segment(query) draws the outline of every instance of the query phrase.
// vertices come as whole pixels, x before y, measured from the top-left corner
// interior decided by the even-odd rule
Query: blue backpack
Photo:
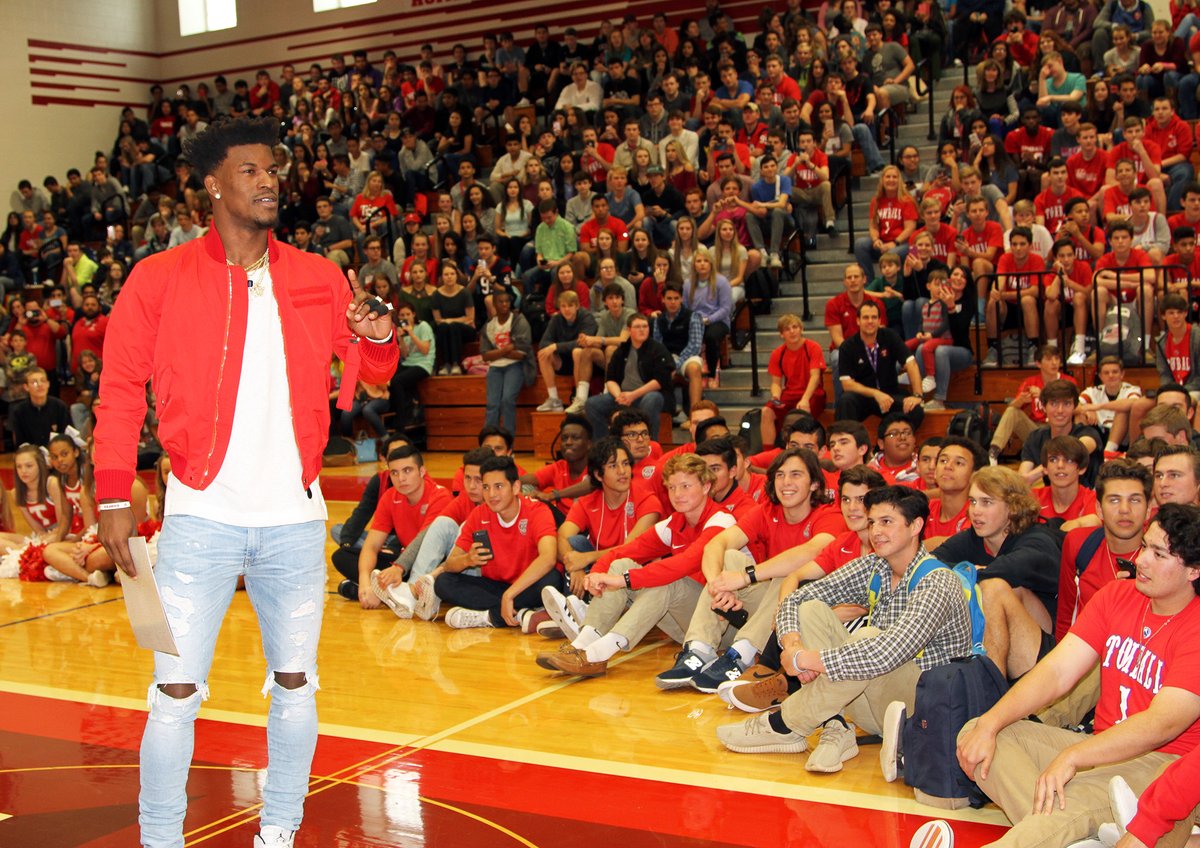
[[[982,656],[986,653],[983,644],[985,625],[981,594],[977,581],[975,564],[963,561],[952,567],[932,557],[927,557],[914,568],[908,582],[908,591],[912,591],[926,575],[939,568],[949,569],[959,580],[968,606],[971,624],[972,655]],[[882,575],[876,571],[871,577],[868,586],[868,625],[879,595],[882,584]]]

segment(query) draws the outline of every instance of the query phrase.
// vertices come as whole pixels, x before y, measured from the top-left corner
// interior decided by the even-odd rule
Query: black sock
[[[785,735],[792,732],[783,721],[781,711],[774,711],[769,714],[768,721],[773,730],[778,733]]]

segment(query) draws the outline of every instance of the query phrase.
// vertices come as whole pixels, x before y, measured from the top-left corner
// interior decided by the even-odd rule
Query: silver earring
[[[215,193],[214,196],[215,199],[220,199],[221,195],[219,193]]]

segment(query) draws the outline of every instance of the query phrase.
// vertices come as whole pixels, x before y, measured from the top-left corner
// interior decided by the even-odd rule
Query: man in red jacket
[[[213,200],[214,225],[205,237],[141,261],[130,277],[112,314],[105,342],[105,390],[95,433],[96,494],[100,504],[100,540],[128,580],[138,576],[127,541],[137,530],[129,501],[148,380],[155,386],[160,439],[173,464],[155,572],[179,656],[156,652],[149,714],[141,749],[140,844],[148,848],[181,846],[195,715],[208,693],[207,680],[221,621],[242,576],[258,619],[269,670],[263,692],[273,695],[266,729],[270,753],[257,846],[291,846],[300,823],[316,736],[316,659],[325,590],[325,506],[317,479],[329,427],[328,374],[333,353],[344,363],[343,387],[388,381],[398,362],[389,313],[365,297],[352,273],[349,287],[332,262],[276,242],[270,234],[278,219],[278,178],[272,152],[278,129],[272,120],[237,119],[214,125],[191,139],[185,151]],[[347,409],[352,399],[346,391],[338,404]]]

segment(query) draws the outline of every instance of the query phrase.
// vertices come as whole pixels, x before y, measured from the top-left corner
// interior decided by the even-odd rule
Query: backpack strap
[[[1096,553],[1104,540],[1104,527],[1098,527],[1089,534],[1081,546],[1075,557],[1075,564],[1076,582],[1078,585],[1078,579],[1086,569],[1092,558]]]

